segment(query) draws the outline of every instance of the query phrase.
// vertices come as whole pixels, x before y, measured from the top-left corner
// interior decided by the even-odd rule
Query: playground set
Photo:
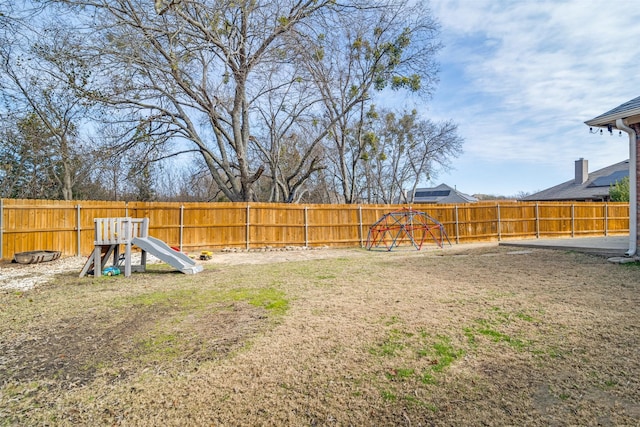
[[[203,270],[203,265],[199,265],[185,254],[172,248],[162,241],[148,235],[149,223],[148,218],[139,219],[128,217],[121,217],[117,218],[94,218],[95,230],[94,250],[87,260],[81,272],[80,277],[93,273],[94,276],[101,276],[103,272],[116,274],[124,262],[124,277],[129,277],[132,272],[142,272],[146,271],[147,254],[150,254],[185,274],[195,274]],[[132,246],[136,246],[141,250],[140,265],[132,265]],[[111,255],[113,257],[112,266],[107,266]],[[124,253],[121,253],[121,246],[124,246]]]
[[[423,212],[415,210],[411,208],[403,208],[403,209],[387,213],[371,226],[368,235],[366,247],[369,250],[382,247],[389,251],[403,243],[408,242],[418,250],[421,250],[423,245],[429,236],[442,249],[445,241],[451,245],[451,243],[442,224],[432,217]]]

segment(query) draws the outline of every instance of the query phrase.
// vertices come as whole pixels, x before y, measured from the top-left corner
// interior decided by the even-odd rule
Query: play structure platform
[[[118,218],[94,218],[95,232],[94,250],[87,260],[80,274],[81,278],[93,271],[93,276],[100,276],[107,265],[112,255],[113,257],[112,265],[122,267],[120,263],[124,262],[124,277],[129,277],[132,272],[146,272],[147,253],[170,265],[179,271],[186,274],[195,274],[203,270],[203,267],[183,253],[173,249],[164,242],[148,235],[148,228],[149,222],[148,218],[137,219],[128,217]],[[140,265],[132,265],[132,246],[136,246],[141,250]],[[121,246],[124,246],[124,253],[121,253]]]

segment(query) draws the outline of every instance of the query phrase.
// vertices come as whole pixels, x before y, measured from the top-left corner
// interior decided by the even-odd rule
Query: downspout
[[[637,236],[638,232],[637,227],[637,167],[636,132],[631,128],[625,125],[622,119],[617,119],[615,124],[617,129],[621,130],[627,133],[629,137],[629,152],[630,156],[629,175],[629,249],[625,254],[629,256],[635,256],[637,249]]]

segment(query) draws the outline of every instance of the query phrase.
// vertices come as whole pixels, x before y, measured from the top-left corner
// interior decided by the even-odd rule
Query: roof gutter
[[[625,253],[629,256],[635,256],[637,249],[637,173],[636,146],[637,136],[635,131],[626,125],[622,119],[618,118],[615,123],[616,128],[627,133],[629,137],[629,152],[630,156],[629,175],[629,243],[629,250]]]
[[[607,124],[616,122],[618,118],[622,116],[626,119],[628,124],[632,124],[638,122],[638,117],[640,117],[640,108],[633,108],[635,109],[626,110],[622,113],[618,112],[610,114],[605,114],[585,122],[589,126],[606,127]]]

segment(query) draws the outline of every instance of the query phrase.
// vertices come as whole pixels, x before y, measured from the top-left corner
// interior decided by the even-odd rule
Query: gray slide
[[[183,253],[174,250],[161,240],[152,237],[140,238],[142,237],[137,237],[132,240],[132,244],[136,245],[143,250],[175,268],[181,272],[187,274],[195,274],[203,270],[202,265],[199,265],[193,260]]]

